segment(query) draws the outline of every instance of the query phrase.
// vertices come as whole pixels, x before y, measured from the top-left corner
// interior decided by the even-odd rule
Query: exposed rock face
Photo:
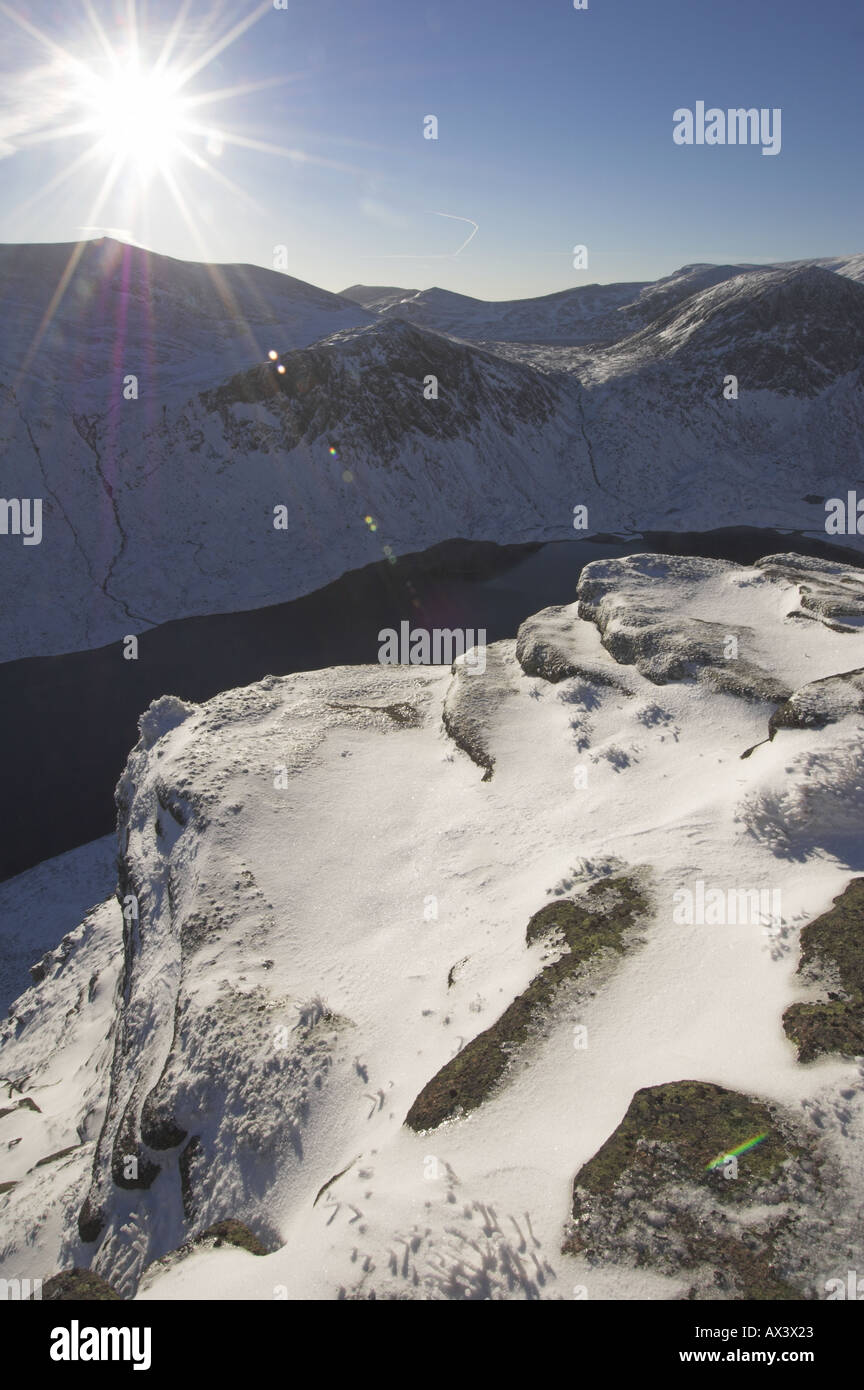
[[[463,656],[452,663],[452,679],[446,694],[442,711],[443,727],[456,746],[483,770],[483,782],[491,780],[496,760],[491,751],[494,730],[509,697],[515,694],[509,644],[500,643],[485,648],[482,658],[485,668],[482,672]]]
[[[799,1061],[808,1062],[826,1053],[837,1053],[852,1057],[864,1056],[864,878],[857,878],[836,898],[830,910],[805,926],[801,933],[801,954],[798,971],[804,981],[816,987],[827,997],[815,1002],[795,1002],[784,1012],[783,1023],[788,1037],[797,1045]]]
[[[834,620],[838,631],[856,631],[864,619],[864,579],[860,572],[834,561],[788,553],[768,556],[758,561],[758,566],[768,579],[797,586],[801,608],[807,615],[816,617],[824,621]]]
[[[709,1083],[685,1080],[638,1090],[618,1128],[574,1179],[572,1217],[564,1249],[597,1260],[627,1261],[652,1266],[690,1282],[690,1298],[791,1299],[804,1298],[801,1237],[796,1241],[792,1211],[803,1201],[817,1208],[820,1195],[820,1175],[787,1117],[754,1098]]]
[[[864,668],[822,678],[794,691],[772,715],[769,721],[769,734],[772,739],[778,730],[788,728],[794,729],[821,728],[851,715],[864,714]]]
[[[200,708],[167,696],[141,716],[141,739],[117,788],[121,852],[121,902],[135,898],[124,926],[125,951],[119,1020],[106,1112],[78,1225],[81,1241],[98,1244],[93,1266],[111,1269],[124,1293],[135,1285],[143,1264],[162,1255],[158,1209],[166,1203],[182,1212],[182,1221],[193,1236],[224,1219],[245,1220],[274,1241],[269,1186],[279,1165],[303,1162],[307,1134],[320,1109],[336,1105],[331,1074],[346,1071],[349,1023],[320,1000],[275,993],[268,984],[261,943],[279,932],[274,910],[243,860],[236,861],[232,902],[209,888],[210,870],[198,859],[215,808],[220,806],[233,764],[221,758],[246,719],[272,726],[269,768],[266,733],[257,753],[269,795],[298,772],[330,729],[406,731],[424,721],[422,687],[380,667],[369,678],[346,682],[336,695],[326,677],[310,681],[314,695],[301,702],[289,754],[280,731],[283,693],[291,684],[268,678],[256,687],[222,696]],[[132,1208],[125,1192],[135,1201],[136,1242],[125,1242]],[[173,734],[181,734],[167,769],[163,753]],[[235,757],[245,763],[249,751],[241,738]],[[231,835],[219,856],[230,853]],[[181,747],[189,739],[189,761]],[[146,1193],[154,1205],[140,1205]]]
[[[517,635],[516,657],[525,674],[536,676],[555,684],[568,679],[580,677],[591,683],[613,686],[628,694],[632,693],[633,682],[628,675],[599,645],[589,627],[579,622],[574,605],[550,607],[522,622]]]
[[[527,367],[502,360],[486,352],[395,320],[333,335],[325,344],[288,353],[283,374],[275,373],[270,364],[257,366],[201,398],[207,407],[224,413],[236,404],[266,403],[278,422],[279,435],[289,448],[320,438],[342,439],[347,416],[353,421],[353,440],[374,452],[381,466],[392,464],[406,435],[413,431],[432,440],[462,440],[473,430],[493,429],[520,434],[526,424],[540,431],[563,404],[560,388]],[[446,386],[438,399],[425,400],[419,390],[422,409],[418,410],[418,389],[429,374]]]
[[[577,588],[580,616],[595,621],[605,648],[617,662],[633,665],[655,685],[696,677],[730,693],[757,700],[783,700],[790,692],[784,682],[739,652],[754,649],[756,634],[747,627],[686,613],[688,599],[741,572],[741,567],[725,561],[695,558],[642,555],[591,563],[583,571]],[[684,591],[678,599],[685,611],[670,617],[666,584],[671,582]],[[723,605],[718,594],[715,601],[719,612]]]
[[[561,1004],[565,986],[573,993],[573,986],[584,980],[589,969],[614,952],[620,955],[634,944],[635,928],[648,912],[648,901],[636,885],[624,878],[595,883],[579,901],[559,900],[544,907],[531,918],[526,929],[526,944],[543,939],[563,940],[565,951],[554,963],[545,966],[491,1027],[478,1035],[426,1084],[412,1105],[404,1123],[415,1131],[431,1130],[454,1116],[462,1116],[479,1106],[506,1077],[507,1070],[534,1033],[542,1029],[553,1009]]]

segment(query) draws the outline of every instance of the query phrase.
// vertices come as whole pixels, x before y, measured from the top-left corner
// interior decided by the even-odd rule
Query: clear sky
[[[2,91],[0,98],[0,241],[72,241],[113,228],[159,252],[190,259],[249,262],[273,268],[274,246],[285,246],[288,273],[335,291],[357,282],[422,288],[434,284],[487,299],[533,295],[598,281],[655,279],[688,262],[785,260],[864,251],[861,160],[864,107],[864,8],[850,0],[588,0],[587,11],[561,0],[289,0],[285,10],[254,0],[37,0],[0,0]],[[678,146],[673,141],[673,112],[702,100],[710,107],[782,108],[782,149],[772,158],[755,146]],[[588,269],[574,269],[572,247],[588,246]],[[156,82],[151,75],[173,26],[172,45]],[[427,114],[438,119],[438,140],[422,135]],[[137,29],[139,64],[129,67]]]

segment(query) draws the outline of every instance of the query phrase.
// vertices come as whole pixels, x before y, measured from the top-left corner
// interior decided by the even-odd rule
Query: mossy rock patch
[[[783,1014],[783,1025],[788,1037],[798,1047],[798,1061],[808,1062],[828,1052],[854,1057],[864,1054],[864,878],[856,878],[849,883],[843,893],[834,899],[832,908],[803,928],[800,939],[801,949],[798,974],[812,981],[830,981],[832,988],[826,988],[827,1000],[813,1002],[795,1002]]]
[[[673,1278],[692,1277],[689,1297],[796,1301],[804,1297],[787,1270],[787,1238],[804,1194],[813,1202],[821,1192],[818,1170],[788,1123],[763,1101],[707,1082],[684,1080],[637,1091],[617,1129],[577,1174],[574,1181],[572,1215],[563,1246],[564,1253],[583,1255],[591,1262],[617,1262],[654,1267]]]
[[[245,1224],[232,1218],[216,1222],[195,1238],[192,1244],[197,1246],[212,1240],[217,1248],[224,1244],[228,1244],[243,1249],[256,1256],[261,1256],[272,1253],[272,1248],[268,1248]]]
[[[565,954],[539,972],[524,992],[516,997],[494,1024],[474,1038],[428,1082],[412,1104],[404,1123],[419,1133],[479,1107],[503,1078],[516,1054],[542,1025],[561,988],[574,980],[608,949],[623,955],[640,918],[648,912],[648,902],[633,880],[623,877],[594,884],[579,900],[563,899],[546,905],[530,919],[526,932],[527,945],[546,938],[551,944],[558,936],[566,946]]]
[[[526,940],[529,945],[535,941],[552,938],[559,931],[568,947],[569,955],[566,959],[573,965],[586,961],[607,947],[623,953],[624,939],[639,918],[648,912],[648,903],[643,893],[631,878],[620,877],[594,883],[579,899],[561,899],[548,904],[532,917],[526,929]]]
[[[154,1271],[165,1271],[183,1261],[191,1255],[204,1249],[211,1250],[228,1246],[243,1250],[255,1256],[265,1256],[280,1248],[281,1243],[277,1238],[266,1244],[238,1219],[227,1218],[214,1223],[202,1232],[186,1240],[173,1250],[152,1262],[144,1271],[145,1280]]]
[[[776,1128],[770,1110],[759,1101],[710,1083],[689,1080],[637,1090],[619,1127],[579,1172],[574,1185],[593,1193],[609,1192],[622,1175],[635,1164],[650,1166],[650,1145],[671,1146],[680,1178],[710,1186],[721,1196],[739,1199],[755,1181],[776,1176],[792,1152]],[[766,1137],[738,1157],[738,1179],[726,1179],[720,1167],[708,1166],[763,1133]]]
[[[121,1295],[106,1281],[90,1270],[74,1268],[54,1275],[42,1285],[42,1301],[123,1301]]]

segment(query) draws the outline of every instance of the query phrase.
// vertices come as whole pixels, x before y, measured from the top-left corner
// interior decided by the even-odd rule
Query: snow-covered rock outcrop
[[[784,1013],[802,998],[797,938],[864,867],[859,792],[864,720],[860,706],[832,705],[832,719],[768,727],[782,696],[864,667],[864,633],[801,604],[819,582],[819,566],[743,565],[647,555],[588,565],[575,603],[538,615],[488,651],[485,667],[348,667],[265,680],[196,706],[165,698],[149,709],[117,792],[120,869],[118,892],[71,937],[3,1024],[0,1075],[12,1096],[0,1123],[0,1236],[0,1273],[17,1270],[24,1249],[32,1275],[88,1266],[127,1297],[570,1298],[578,1286],[597,1297],[734,1297],[755,1286],[824,1297],[824,1282],[860,1262],[864,1091],[849,1039],[804,1066],[783,1026]],[[754,1137],[735,1129],[769,1114],[777,1143],[738,1157],[742,1182],[726,1229],[712,1161]],[[663,1181],[654,1205],[633,1178],[630,1206],[594,1177],[612,1151],[623,1174],[644,1151]],[[678,1089],[696,1128],[657,1126],[655,1100]],[[664,1230],[685,1242],[692,1263],[638,1262],[639,1246],[659,1253]],[[228,1220],[253,1233],[244,1249],[212,1229]],[[797,1190],[803,1197],[776,1241],[772,1222]],[[727,1240],[740,1260],[725,1259],[723,1286],[712,1277]],[[710,1117],[710,1153],[698,1139],[702,1113]],[[763,1251],[758,1269],[744,1253],[754,1239]],[[41,1113],[17,1108],[25,1094]]]

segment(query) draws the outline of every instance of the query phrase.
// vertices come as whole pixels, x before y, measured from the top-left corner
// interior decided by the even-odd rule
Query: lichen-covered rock
[[[796,1002],[784,1011],[783,1022],[787,1035],[798,1047],[798,1061],[808,1062],[825,1053],[838,1053],[852,1057],[864,1055],[864,878],[856,878],[834,900],[832,908],[805,926],[801,933],[801,954],[798,971],[804,980],[821,987],[827,998],[812,1002]]]
[[[574,1181],[572,1215],[565,1237],[564,1250],[590,1259],[653,1266],[665,1274],[690,1280],[690,1298],[797,1299],[805,1296],[792,1271],[800,1266],[800,1251],[789,1258],[789,1210],[805,1198],[812,1207],[818,1201],[819,1176],[790,1123],[776,1109],[752,1097],[707,1082],[687,1080],[637,1090],[620,1125],[594,1156],[579,1170]]]
[[[60,1272],[48,1279],[42,1286],[41,1297],[43,1301],[122,1301],[122,1296],[105,1280],[91,1270],[79,1268],[74,1268]]]
[[[648,909],[646,897],[632,880],[622,878],[594,883],[581,899],[553,901],[531,917],[526,930],[527,945],[545,938],[550,944],[563,943],[566,949],[559,958],[542,969],[492,1026],[475,1037],[428,1082],[414,1101],[404,1123],[416,1132],[431,1129],[482,1104],[503,1078],[514,1058],[544,1021],[564,986],[575,984],[586,969],[611,952],[620,955],[634,943],[635,928]]]

